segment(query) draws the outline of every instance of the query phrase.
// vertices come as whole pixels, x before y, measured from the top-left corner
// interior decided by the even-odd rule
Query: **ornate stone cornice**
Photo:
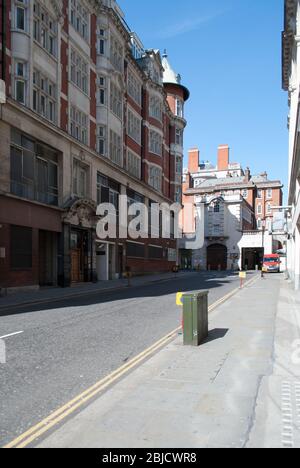
[[[289,87],[289,83],[292,61],[292,49],[294,44],[296,33],[297,25],[296,21],[297,7],[297,0],[285,0],[285,9],[284,30],[282,34],[282,84],[283,88],[287,91]]]
[[[50,2],[56,14],[58,20],[64,19],[63,18],[63,4],[62,0],[50,0]]]

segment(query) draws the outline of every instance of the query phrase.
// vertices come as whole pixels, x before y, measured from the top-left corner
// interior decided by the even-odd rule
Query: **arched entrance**
[[[213,244],[213,245],[207,247],[207,269],[216,271],[220,270],[225,271],[227,270],[227,247],[223,245],[219,244]]]
[[[97,218],[96,216],[97,204],[93,201],[88,199],[70,200],[63,217],[63,222],[68,227],[65,231],[66,238],[63,243],[64,247],[63,254],[65,258],[69,255],[69,283],[92,282],[96,277],[96,255],[95,234]]]

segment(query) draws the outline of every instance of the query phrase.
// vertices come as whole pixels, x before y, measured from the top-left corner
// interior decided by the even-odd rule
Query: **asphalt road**
[[[209,289],[209,303],[211,304],[238,286],[239,280],[237,275],[199,273],[165,282],[124,290],[69,299],[51,305],[27,306],[23,309],[9,310],[7,314],[1,313],[0,320],[0,337],[20,332],[22,333],[5,338],[7,360],[6,364],[0,364],[0,447],[9,442],[55,410],[147,348],[180,325],[181,311],[175,304],[175,296],[178,291],[189,292],[201,289]]]

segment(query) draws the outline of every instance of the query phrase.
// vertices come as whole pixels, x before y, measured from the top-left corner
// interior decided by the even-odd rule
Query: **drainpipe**
[[[2,46],[1,61],[2,69],[1,78],[5,83],[6,79],[6,1],[2,0],[1,4],[2,18],[2,34],[1,32]]]

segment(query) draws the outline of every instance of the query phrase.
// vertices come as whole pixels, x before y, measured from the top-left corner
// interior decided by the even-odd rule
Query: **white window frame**
[[[109,157],[112,162],[121,167],[123,167],[123,159],[122,144],[122,140],[121,136],[117,134],[117,133],[110,129],[110,152]]]
[[[149,102],[149,116],[159,121],[160,122],[162,122],[163,116],[163,108],[161,100],[158,96],[151,95]]]
[[[123,94],[121,90],[111,81],[110,84],[110,109],[114,115],[120,119],[121,121],[123,118]]]
[[[271,203],[267,203],[266,210],[267,214],[272,214],[272,204]]]
[[[124,52],[122,44],[113,36],[111,36],[110,41],[110,60],[115,69],[121,73],[123,73],[124,69]]]
[[[24,33],[28,32],[28,0],[22,0],[24,1],[19,0],[15,0],[14,3],[14,15],[13,13],[14,28],[15,30],[24,32]],[[19,28],[18,25],[18,11],[20,11],[21,9],[24,13],[24,28]]]
[[[73,161],[73,176],[72,181],[73,185],[72,190],[74,195],[80,198],[86,198],[88,195],[88,178],[89,174],[88,173],[89,169],[87,166],[83,166],[80,161],[74,158]],[[82,184],[83,181],[83,186]]]
[[[107,56],[107,31],[104,27],[100,27],[98,28],[97,37],[97,51],[98,55],[103,56],[103,57]]]
[[[176,107],[175,112],[177,117],[184,118],[184,103],[182,99],[176,98]]]
[[[148,182],[151,187],[160,192],[162,192],[162,170],[160,167],[152,165],[150,165],[149,168],[149,180]]]
[[[101,75],[98,77],[98,81],[97,100],[97,104],[101,106],[107,106],[107,79],[105,76]]]
[[[142,85],[134,73],[129,69],[128,71],[127,84],[127,90],[128,94],[135,102],[137,104],[141,107],[142,101]]]
[[[107,154],[107,127],[104,125],[99,125],[97,128],[97,149],[98,153],[102,156],[106,156]]]
[[[76,49],[72,47],[70,55],[70,71],[71,69],[70,77],[72,84],[79,88],[85,95],[89,96],[89,64],[82,55],[78,53]]]
[[[152,130],[150,130],[149,135],[149,151],[153,154],[155,154],[161,157],[162,157],[163,138],[162,138],[161,134],[156,131]]]
[[[141,145],[141,121],[142,119],[138,116],[132,110],[128,108],[127,113],[127,133],[130,138],[134,140],[137,144]]]
[[[141,179],[141,157],[137,155],[132,151],[128,149],[127,152],[127,157],[126,168],[129,173],[133,176],[138,179]]]
[[[28,86],[28,63],[22,60],[16,60],[14,63],[14,96],[16,101],[20,104],[25,106],[27,104]],[[23,101],[21,101],[17,99],[18,95],[18,91],[17,89],[19,85],[23,85],[23,93],[24,97]],[[19,66],[21,65],[23,69],[23,73],[19,73]]]
[[[57,56],[57,34],[58,24],[56,20],[49,14],[45,7],[35,0],[34,3],[34,10],[33,14],[34,30],[33,29],[34,40],[45,50],[52,56],[56,58]]]
[[[34,68],[33,77],[33,89],[32,106],[32,110],[53,123],[56,123],[57,117],[57,89],[55,84],[38,70]],[[44,112],[42,106],[42,98],[45,106]],[[36,103],[36,109],[35,106],[35,101]]]
[[[175,133],[175,144],[178,146],[183,147],[183,139],[184,133],[182,129],[178,128],[176,128]]]
[[[88,115],[84,113],[74,106],[72,104],[70,107],[70,134],[77,140],[83,144],[88,145],[89,139],[89,119]]]
[[[90,28],[90,15],[88,10],[83,4],[82,0],[70,0],[70,4],[69,6],[70,12],[70,16],[69,21],[72,26],[77,33],[88,43],[90,42],[89,38]]]

